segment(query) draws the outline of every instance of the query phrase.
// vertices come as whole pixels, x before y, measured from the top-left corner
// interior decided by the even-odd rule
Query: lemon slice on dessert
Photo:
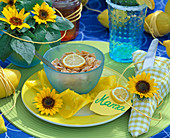
[[[77,54],[70,54],[68,55],[63,58],[63,63],[65,67],[72,68],[77,68],[83,66],[86,62],[86,60],[81,56]]]
[[[155,3],[154,0],[136,0],[139,5],[141,5],[146,4],[152,11],[155,7]]]
[[[128,90],[122,87],[117,87],[111,91],[111,96],[114,101],[121,104],[122,103],[123,103],[129,99],[130,97],[129,92],[127,91]],[[123,99],[125,100],[122,100]]]

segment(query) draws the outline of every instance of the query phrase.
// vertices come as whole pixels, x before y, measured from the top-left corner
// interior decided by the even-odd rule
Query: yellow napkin
[[[62,117],[66,118],[69,118],[73,116],[75,114],[82,108],[86,105],[92,102],[94,99],[98,94],[100,92],[107,89],[113,89],[117,87],[116,78],[117,77],[113,75],[111,76],[105,77],[101,77],[98,83],[93,90],[92,90],[87,94],[83,94],[81,95],[69,89],[66,90],[61,93],[60,93],[63,100],[63,104],[61,110],[60,108],[59,113]],[[52,87],[50,83],[47,78],[45,73],[44,70],[41,70],[37,72],[38,76],[38,79],[36,80],[31,80],[26,82],[26,85],[29,87],[34,89],[38,92],[44,88],[42,87],[50,87],[48,88],[52,89]]]
[[[169,80],[170,74],[169,76],[165,77],[169,71],[167,63],[169,64],[170,64],[170,60],[166,58],[160,57],[156,57],[155,60],[154,65],[155,66],[144,69],[142,69],[143,65],[143,62],[141,65],[141,63],[136,65],[136,75],[143,73],[141,72],[150,73],[151,75],[151,79],[155,79],[155,83],[159,84],[158,85],[157,87],[159,88],[158,92],[162,99],[169,93],[170,89],[170,78]],[[144,116],[135,110],[133,108],[131,111],[128,128],[133,137],[136,137],[144,133],[148,132],[150,124],[151,119],[148,118]],[[140,111],[146,115],[152,117],[157,107],[157,101],[155,97],[149,98],[143,100],[139,100],[137,96],[135,94],[133,97],[133,107]],[[143,61],[145,58],[146,54],[147,53],[141,50],[139,50],[133,53],[133,61],[134,63]],[[161,101],[161,99],[159,99],[159,104]],[[167,62],[166,63],[162,63],[165,62]],[[164,77],[166,78],[162,79]],[[162,61],[164,62],[160,62],[161,61]]]

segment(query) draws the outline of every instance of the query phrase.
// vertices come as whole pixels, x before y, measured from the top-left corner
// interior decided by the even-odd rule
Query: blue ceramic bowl
[[[63,44],[52,48],[45,53],[43,57],[49,61],[51,62],[55,59],[57,58],[60,59],[64,53],[73,51],[75,53],[77,48],[79,51],[86,51],[90,53],[94,53],[96,57],[96,59],[101,61],[101,63],[99,67],[93,70],[87,72],[73,73],[67,73],[54,70],[50,68],[46,65],[44,63],[45,74],[46,72],[47,77],[51,84],[58,92],[62,92],[68,88],[80,94],[85,94],[92,90],[95,87],[99,80],[101,76],[103,70],[104,62],[104,54],[98,49],[94,47],[88,45],[82,44],[72,43],[74,44]]]

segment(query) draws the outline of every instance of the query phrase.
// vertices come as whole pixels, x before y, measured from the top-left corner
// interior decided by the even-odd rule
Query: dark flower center
[[[137,81],[136,88],[136,89],[138,92],[145,93],[149,92],[150,88],[150,84],[148,82],[144,81],[139,81],[138,83]]]
[[[40,10],[39,13],[39,18],[42,19],[46,19],[48,15],[48,12],[44,10]]]
[[[21,19],[16,17],[12,17],[11,19],[10,17],[10,23],[17,26],[20,25],[22,25],[22,20]]]
[[[8,4],[11,6],[15,5],[14,4],[14,0],[9,0]]]
[[[44,99],[43,97],[42,103],[44,108],[47,109],[52,109],[55,103],[55,100],[50,97],[45,97]]]

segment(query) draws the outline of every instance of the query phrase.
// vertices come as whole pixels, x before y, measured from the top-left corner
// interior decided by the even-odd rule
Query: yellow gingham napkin
[[[155,57],[155,59],[161,60],[159,61],[157,61],[155,60],[154,65],[153,67],[145,68],[147,69],[142,69],[143,65],[143,63],[140,63],[135,66],[136,68],[136,75],[143,73],[141,72],[150,73],[151,75],[151,79],[155,79],[155,83],[159,84],[158,85],[159,89],[158,91],[162,99],[169,93],[170,89],[170,74],[169,76],[165,77],[167,73],[169,72],[168,67],[168,65],[162,62],[159,62],[162,61],[163,61],[169,64],[170,64],[170,60],[166,58],[160,57]],[[147,132],[149,129],[151,119],[148,118],[144,116],[138,112],[133,109],[132,108],[129,122],[129,123],[128,127],[129,131],[133,137],[136,137],[142,134]],[[155,97],[151,98],[146,98],[143,100],[139,100],[135,94],[133,97],[133,107],[140,111],[146,115],[152,117],[156,108],[157,108],[157,101]],[[133,61],[134,63],[139,62],[144,60],[147,53],[141,50],[139,50],[133,53]],[[160,98],[159,103],[161,102],[161,99]],[[164,77],[166,78],[162,79]]]

